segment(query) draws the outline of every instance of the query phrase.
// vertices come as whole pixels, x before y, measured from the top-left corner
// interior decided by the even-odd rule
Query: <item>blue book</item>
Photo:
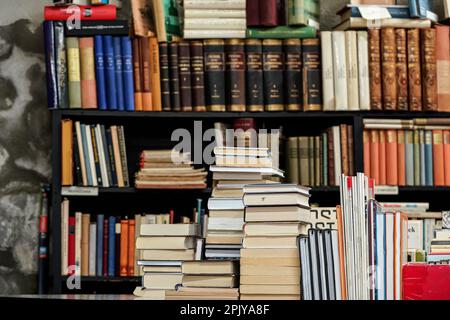
[[[414,150],[413,131],[406,130],[405,133],[405,155],[406,161],[405,165],[406,177],[406,185],[409,186],[414,186]]]
[[[386,228],[386,217],[385,213],[380,210],[376,212],[375,231],[376,253],[376,300],[385,300],[386,298],[386,236],[385,232]]]
[[[93,179],[91,172],[91,164],[89,155],[89,151],[87,143],[86,132],[86,127],[85,123],[80,125],[81,131],[82,145],[83,149],[87,178],[88,186],[94,186]]]
[[[135,104],[134,101],[134,84],[133,67],[132,44],[131,39],[127,36],[125,37],[121,37],[122,51],[122,64],[123,70],[124,92],[123,90],[124,98],[124,105],[126,111],[134,111]]]
[[[113,37],[114,58],[115,68],[116,93],[117,105],[117,110],[125,110],[124,101],[124,95],[123,90],[124,86],[123,75],[122,50],[121,45],[121,37]]]
[[[52,109],[58,108],[58,98],[57,91],[58,83],[57,85],[56,66],[55,52],[54,50],[55,46],[54,29],[54,25],[53,21],[45,21],[44,24],[45,51],[46,68],[47,90],[47,97],[48,107]]]
[[[425,158],[426,166],[425,164],[426,174],[426,186],[433,186],[434,184],[433,157],[433,140],[432,131],[425,131]]]
[[[116,220],[114,216],[112,216],[109,218],[108,247],[108,275],[112,277],[116,276],[115,275],[115,229]]]
[[[411,18],[409,6],[387,6],[386,8],[390,14],[392,19],[393,18],[404,19],[409,19]],[[363,17],[358,6],[351,6],[350,9],[350,17],[359,18]]]
[[[425,146],[425,132],[421,129],[419,133],[420,137],[420,185],[425,187],[426,183],[426,165]]]
[[[98,214],[97,217],[97,231],[96,252],[96,275],[98,276],[102,276],[103,274],[103,239],[104,235],[103,233],[104,219],[104,215],[102,214]]]
[[[98,108],[101,110],[106,110],[107,108],[106,88],[105,77],[105,66],[103,44],[103,37],[98,35],[94,37],[95,64],[96,76],[97,93],[98,103]]]
[[[431,9],[430,2],[427,0],[409,0],[409,5],[411,17],[416,18],[427,18],[427,14],[430,9]]]
[[[115,74],[114,50],[112,36],[103,36],[103,44],[105,64],[105,80],[106,86],[107,106],[109,110],[117,110],[116,82]]]

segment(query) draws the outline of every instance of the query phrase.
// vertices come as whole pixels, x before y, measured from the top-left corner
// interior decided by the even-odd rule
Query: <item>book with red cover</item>
[[[91,6],[82,6],[84,5],[77,6],[71,5],[73,6],[45,6],[44,11],[44,20],[70,20],[68,21],[77,19],[82,20],[115,20],[117,17],[117,10],[115,5]]]
[[[128,265],[127,272],[128,276],[133,276],[135,272],[134,268],[135,264],[135,220],[130,218],[129,222],[128,235],[128,257],[127,262],[128,260]]]
[[[104,234],[103,241],[103,276],[108,276],[108,250],[109,230],[109,219],[104,218],[106,219],[104,219],[103,236]]]
[[[265,1],[261,1],[259,6],[260,12],[260,25],[269,27],[272,26],[276,26],[279,24],[279,20],[278,5],[277,0],[263,0]]]
[[[364,130],[363,134],[363,138],[364,166],[364,172],[366,176],[371,177],[371,155],[370,151],[371,147],[371,142],[370,131],[368,130]]]
[[[68,246],[68,260],[69,274],[71,275],[75,273],[75,236],[76,220],[74,216],[70,217],[69,218],[69,225]]]
[[[246,10],[247,26],[259,26],[260,24],[260,2],[265,1],[263,0],[247,0],[246,3]]]
[[[450,300],[450,265],[429,265],[421,263],[416,264],[408,264],[403,267],[403,300]]]
[[[120,276],[127,276],[128,274],[128,248],[129,226],[129,220],[121,220],[121,232],[120,253]]]
[[[371,130],[371,141],[370,145],[371,163],[370,177],[375,180],[376,185],[377,184],[381,184],[379,183],[380,177],[380,143],[379,139],[380,139],[378,130]]]

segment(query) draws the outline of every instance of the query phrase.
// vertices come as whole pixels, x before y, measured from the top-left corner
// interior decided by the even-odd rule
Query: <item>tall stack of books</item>
[[[197,238],[199,235],[199,229],[198,224],[142,224],[140,230],[140,234],[136,241],[136,248],[139,252],[139,256],[138,265],[143,268],[142,289],[137,289],[137,295],[145,297],[165,296],[165,290],[175,290],[177,285],[182,284],[182,261],[191,261],[195,260],[195,249],[197,245]]]
[[[185,39],[232,38],[245,38],[247,25],[246,20],[246,0],[227,0],[215,1],[189,0],[183,2],[183,18],[182,22],[183,28],[183,35]]]
[[[137,189],[202,189],[206,188],[206,179],[207,173],[203,168],[199,169],[195,169],[188,153],[183,153],[173,150],[148,150],[142,152],[140,158],[140,169],[136,174],[135,184]]]
[[[240,290],[242,300],[263,300],[268,299],[299,300],[301,296],[300,281],[300,261],[298,243],[297,239],[301,235],[307,235],[308,225],[311,221],[311,216],[309,204],[309,188],[288,184],[274,184],[270,185],[256,185],[244,187],[245,220],[243,248],[241,251]]]
[[[192,261],[190,262],[183,262],[182,267],[183,278],[182,279],[182,287],[179,287],[176,292],[171,292],[166,294],[168,300],[172,299],[179,300],[239,300],[239,291],[237,287],[239,274],[238,270],[239,264],[235,261]]]

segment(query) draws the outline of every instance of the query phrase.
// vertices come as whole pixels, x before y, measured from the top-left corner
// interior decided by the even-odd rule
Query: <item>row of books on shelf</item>
[[[61,161],[62,169],[61,182],[63,186],[71,186],[75,185],[82,186],[105,187],[126,187],[130,185],[124,128],[123,126],[117,126],[113,125],[109,127],[99,124],[94,125],[82,123],[68,119],[63,119],[61,125]]]
[[[290,182],[308,186],[338,186],[341,173],[348,175],[354,173],[354,155],[353,126],[349,125],[342,125],[329,128],[319,136],[301,137],[289,137],[287,144],[287,175]]]

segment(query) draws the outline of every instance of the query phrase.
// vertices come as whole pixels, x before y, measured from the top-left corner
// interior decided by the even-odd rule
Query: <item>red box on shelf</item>
[[[450,300],[450,265],[439,265],[417,264],[408,264],[403,267],[403,300]]]

